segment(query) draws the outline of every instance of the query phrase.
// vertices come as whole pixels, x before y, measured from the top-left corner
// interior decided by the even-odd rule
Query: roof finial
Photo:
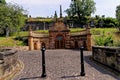
[[[62,6],[60,4],[60,18],[62,18]]]
[[[57,22],[57,12],[55,10],[54,18]]]

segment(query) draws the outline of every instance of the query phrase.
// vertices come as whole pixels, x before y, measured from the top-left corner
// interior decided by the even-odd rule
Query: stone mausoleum
[[[52,27],[49,27],[49,32],[50,33],[46,34],[35,32],[30,29],[29,30],[29,40],[28,38],[29,44],[29,50],[40,50],[42,45],[43,46],[44,46],[48,49],[69,49],[80,48],[82,46],[87,50],[91,50],[91,37],[90,28],[88,26],[84,29],[86,30],[80,31],[82,32],[72,33],[70,31],[69,26],[65,25],[62,19],[62,15],[61,8],[60,9],[60,18],[55,21]]]
[[[80,46],[84,46],[87,50],[91,50],[91,39],[90,28],[86,28],[86,29],[78,33],[71,34],[69,28],[70,27],[65,26],[65,24],[61,21],[57,21],[54,25],[53,27],[50,27],[49,32],[49,34],[43,34],[35,32],[34,33],[31,29],[29,32],[29,50],[39,50],[43,44],[46,48],[53,49],[66,49],[75,48],[79,48]]]

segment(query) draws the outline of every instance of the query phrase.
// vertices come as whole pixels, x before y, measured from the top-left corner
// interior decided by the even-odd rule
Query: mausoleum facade
[[[91,50],[91,35],[89,26],[86,27],[85,30],[84,30],[80,32],[75,33],[71,33],[69,28],[66,24],[65,26],[63,19],[62,21],[62,9],[60,5],[60,17],[59,19],[55,18],[55,20],[54,24],[50,27],[49,28],[49,32],[48,34],[44,34],[36,32],[33,32],[30,28],[29,31],[29,37],[28,42],[29,46],[29,50],[40,50],[42,46],[44,46],[48,49],[69,49],[80,48],[82,45],[85,49],[90,50]],[[55,12],[55,16],[57,15]]]
[[[64,24],[62,20],[60,20],[60,19],[56,21],[53,26],[49,28],[49,34],[45,34],[34,32],[31,30],[29,30],[29,50],[40,50],[41,48],[41,46],[45,46],[48,49],[69,49],[80,48],[82,45],[85,49],[90,50],[91,50],[91,37],[90,28],[86,28],[86,29],[80,32],[76,33],[70,33],[70,31],[69,27]]]

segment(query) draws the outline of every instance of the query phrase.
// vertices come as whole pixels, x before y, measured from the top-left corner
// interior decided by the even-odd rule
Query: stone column
[[[29,50],[34,50],[34,48],[33,37],[29,36],[29,42],[28,40],[29,44]]]
[[[40,50],[41,48],[40,42],[39,39],[36,41],[37,45],[37,50]]]
[[[54,37],[55,33],[53,32],[49,32],[49,48],[51,49],[55,49],[55,38]]]
[[[87,34],[87,50],[91,51],[92,50],[91,43],[91,34]]]
[[[55,42],[54,37],[50,37],[49,39],[50,39],[49,43],[50,43],[49,47],[50,45],[50,49],[55,49]]]
[[[28,40],[29,50],[34,50],[34,46],[33,39],[33,33],[31,27],[32,26],[29,26],[29,30],[28,34],[29,36]]]
[[[90,26],[88,24],[88,27],[86,28],[87,38],[87,42],[86,40],[87,44],[87,50],[91,51],[92,50],[91,41],[91,35],[90,30]]]
[[[65,42],[66,40],[65,44],[65,48],[69,49],[70,47],[70,35],[69,31],[66,35],[66,39]]]
[[[42,49],[41,48],[41,44],[39,39],[38,41],[38,50]]]

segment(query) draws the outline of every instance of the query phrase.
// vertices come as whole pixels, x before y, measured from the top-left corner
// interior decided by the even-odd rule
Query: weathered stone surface
[[[5,49],[1,49],[0,52],[1,50],[0,55],[0,76],[3,76],[5,73],[9,73],[11,71],[14,66],[16,66],[17,57],[15,53],[18,52],[14,49],[10,49],[6,48]]]
[[[0,76],[4,75],[4,69],[3,64],[0,64]]]
[[[120,73],[120,55],[119,57],[120,53],[120,48],[116,47],[103,47],[93,46],[92,50],[93,52],[92,56],[94,60],[95,60],[102,63],[103,64],[104,64],[119,71]]]

